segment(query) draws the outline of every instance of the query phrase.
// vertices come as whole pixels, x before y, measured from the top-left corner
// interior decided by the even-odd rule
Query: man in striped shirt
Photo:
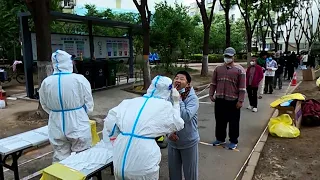
[[[239,133],[240,114],[240,110],[243,105],[244,100],[246,91],[246,76],[245,71],[243,67],[234,63],[234,57],[236,53],[235,49],[231,47],[224,50],[224,64],[216,67],[213,73],[212,82],[210,87],[209,96],[211,101],[215,102],[215,109],[216,129],[215,131],[216,139],[213,143],[214,146],[217,146],[225,144],[226,133],[226,129],[229,122],[229,133],[230,143],[226,146],[232,150],[237,148]]]

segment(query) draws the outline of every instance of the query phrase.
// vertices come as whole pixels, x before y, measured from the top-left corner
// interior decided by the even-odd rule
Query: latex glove
[[[173,102],[175,103],[179,103],[180,98],[180,94],[176,88],[172,88],[172,94],[171,94]]]

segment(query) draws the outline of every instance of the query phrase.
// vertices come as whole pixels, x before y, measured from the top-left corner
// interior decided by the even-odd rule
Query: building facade
[[[232,21],[235,21],[239,19],[240,18],[242,18],[241,15],[239,8],[238,9],[237,5],[233,5],[230,10],[229,12],[229,16]],[[189,15],[192,16],[196,15],[200,15],[200,11],[196,2],[196,1],[189,4]],[[224,14],[224,11],[221,5],[219,0],[217,0],[214,7],[214,14]],[[206,0],[206,5],[205,5],[208,11],[210,10],[212,6],[213,0]]]
[[[87,4],[91,4],[96,6],[98,10],[103,10],[107,8],[108,8],[115,12],[121,12],[119,13],[130,12],[134,12],[138,13],[137,9],[133,1],[134,0],[64,0],[62,1],[62,5],[64,8],[64,12],[72,13],[80,15],[85,15],[86,11],[84,7]],[[154,11],[155,4],[158,3],[162,2],[164,0],[148,0],[148,4],[150,11]],[[175,1],[176,0],[167,0],[168,4],[173,5]],[[182,3],[185,1],[183,0],[177,0],[178,3]],[[140,3],[140,0],[137,1]]]

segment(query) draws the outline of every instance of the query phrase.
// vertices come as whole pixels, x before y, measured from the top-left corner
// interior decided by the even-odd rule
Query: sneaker
[[[217,140],[212,143],[214,145],[212,146],[217,146],[224,145],[226,142],[221,141]]]
[[[252,110],[253,107],[252,106],[248,106],[247,109]]]
[[[253,112],[257,112],[259,110],[257,108],[253,108],[252,111]]]
[[[237,148],[237,144],[233,143],[229,143],[231,144],[228,144],[227,148],[231,150],[233,150]]]

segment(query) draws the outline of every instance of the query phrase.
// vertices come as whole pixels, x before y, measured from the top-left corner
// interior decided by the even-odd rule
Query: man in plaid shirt
[[[234,57],[236,53],[235,49],[231,47],[224,50],[224,64],[216,67],[213,73],[212,82],[210,87],[209,96],[212,102],[215,102],[215,109],[216,129],[215,131],[216,139],[213,143],[214,146],[217,146],[225,144],[226,132],[227,125],[229,122],[229,133],[230,143],[226,146],[232,150],[237,148],[239,133],[240,114],[240,110],[243,105],[244,100],[246,91],[246,76],[245,71],[243,67],[234,63]]]

